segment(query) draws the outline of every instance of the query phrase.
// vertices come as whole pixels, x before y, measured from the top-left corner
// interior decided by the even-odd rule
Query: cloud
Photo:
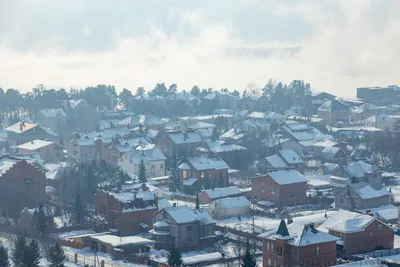
[[[397,17],[400,5],[396,0],[378,1],[353,0],[349,1],[271,1],[254,0],[186,1],[124,0],[116,1],[72,0],[67,5],[48,0],[17,0],[0,2],[0,17],[4,23],[0,23],[0,87],[27,90],[40,83],[50,87],[84,87],[102,83],[135,90],[139,85],[151,90],[157,82],[176,83],[180,89],[190,89],[195,83],[201,87],[243,89],[250,82],[262,87],[270,78],[287,82],[293,79],[305,79],[317,90],[353,97],[357,86],[385,85],[398,83],[396,68],[400,55],[397,46],[400,40],[400,21]]]

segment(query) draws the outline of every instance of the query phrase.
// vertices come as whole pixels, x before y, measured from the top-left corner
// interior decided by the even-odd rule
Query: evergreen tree
[[[47,226],[47,221],[45,212],[43,204],[40,204],[39,207],[37,217],[36,226],[37,232],[41,234],[45,234]]]
[[[41,255],[39,246],[37,241],[36,240],[32,240],[29,245],[30,246],[25,246],[25,247],[22,258],[22,266],[20,267],[38,267],[40,262],[40,260],[42,257]]]
[[[0,246],[0,267],[9,267],[10,265],[8,254],[8,251],[4,246]]]
[[[94,174],[94,172],[95,164],[91,164],[87,169],[84,185],[84,191],[85,195],[92,197],[94,196],[97,190],[97,185],[96,178]]]
[[[85,210],[79,190],[78,189],[74,200],[74,204],[72,212],[72,220],[76,225],[81,224],[83,224],[85,221]]]
[[[15,241],[14,239],[13,247],[11,253],[11,258],[13,262],[16,267],[23,267],[23,257],[27,247],[26,241],[25,237],[21,236],[18,236]]]
[[[51,264],[51,267],[64,267],[64,263],[66,259],[66,256],[62,248],[59,243],[55,243],[57,244],[50,246],[48,253],[48,260]]]
[[[219,134],[217,127],[214,127],[212,133],[211,137],[211,141],[215,142],[215,141],[219,140],[220,137]]]
[[[243,165],[240,158],[239,152],[236,148],[234,152],[234,156],[233,160],[235,168],[240,169],[241,169]]]
[[[210,179],[208,174],[206,174],[204,178],[204,184],[203,184],[205,189],[210,189],[211,185],[210,183]]]
[[[139,178],[139,182],[141,183],[145,183],[147,180],[146,175],[147,177],[146,172],[146,168],[144,164],[144,162],[142,159],[139,167],[139,175],[138,173]]]
[[[246,250],[244,255],[242,259],[241,267],[256,267],[258,266],[255,258],[253,253],[250,250],[250,246],[248,241],[247,240]]]
[[[199,197],[197,193],[196,196],[196,209],[199,209],[200,207],[199,201]]]
[[[177,247],[176,247],[174,243],[173,242],[171,249],[171,250],[168,255],[167,259],[168,263],[169,266],[174,267],[179,267],[183,266],[183,262],[181,254]]]
[[[172,159],[171,168],[171,172],[168,179],[168,183],[169,191],[171,192],[175,192],[177,191],[179,187],[178,168],[178,164],[177,155],[174,153],[173,152]]]

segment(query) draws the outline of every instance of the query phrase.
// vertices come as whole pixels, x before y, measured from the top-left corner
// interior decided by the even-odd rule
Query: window
[[[320,248],[318,247],[316,247],[316,255],[319,256],[320,254]]]
[[[343,198],[340,198],[340,203],[343,204]]]
[[[271,193],[274,194],[275,194],[275,190],[272,186],[271,188]]]
[[[296,252],[294,248],[292,251],[292,258],[295,258],[296,254]]]
[[[202,179],[203,178],[205,177],[205,173],[203,172],[202,171],[200,175]]]
[[[282,256],[283,254],[283,248],[281,245],[278,250],[278,255]]]
[[[271,250],[270,249],[270,244],[271,243],[267,242],[267,251]]]
[[[164,164],[162,162],[160,165],[160,169],[163,169],[164,168]]]
[[[187,242],[192,242],[193,240],[193,236],[187,236],[186,239]]]
[[[155,170],[155,164],[151,164],[150,166],[150,170]]]
[[[263,183],[261,186],[261,192],[265,192],[265,187]]]
[[[183,170],[185,171],[182,171],[182,176],[183,178],[187,178],[187,171]]]
[[[379,231],[383,230],[383,225],[379,224],[378,227],[378,229]]]
[[[274,244],[275,243],[271,243],[271,251],[274,252],[275,251]]]
[[[191,226],[187,226],[186,229],[186,231],[192,231],[193,229],[193,227]]]
[[[272,262],[271,259],[268,259],[268,266],[272,266]]]

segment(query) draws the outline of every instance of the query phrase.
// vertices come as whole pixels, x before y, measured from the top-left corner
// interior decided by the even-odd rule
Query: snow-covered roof
[[[330,242],[335,242],[340,239],[338,238],[337,237],[324,232],[319,231],[312,226],[310,225],[305,225],[303,229],[303,230],[302,234],[298,236],[294,239],[288,242],[290,244],[294,246],[307,246],[315,244]]]
[[[23,133],[24,132],[32,129],[38,126],[39,126],[39,124],[27,122],[18,122],[6,128],[5,130],[9,132],[19,133]]]
[[[167,133],[167,134],[172,140],[175,144],[195,143],[201,143],[201,136],[196,132],[176,132],[174,133]]]
[[[280,169],[287,168],[287,166],[285,162],[284,162],[282,158],[277,155],[271,155],[273,156],[266,157],[265,160],[270,164],[272,168],[276,169]]]
[[[36,140],[22,144],[16,147],[20,149],[31,150],[36,150],[50,145],[54,144],[53,142],[42,140],[36,139]]]
[[[277,171],[273,171],[267,172],[267,175],[273,179],[277,184],[281,185],[292,184],[296,183],[307,182],[307,180],[301,173],[296,170],[275,170]]]
[[[219,188],[209,189],[202,191],[204,192],[208,195],[210,199],[224,198],[225,197],[237,195],[241,194],[241,192],[237,186],[231,186],[229,187]]]
[[[368,209],[369,211],[372,214],[377,218],[386,221],[392,221],[396,220],[397,222],[398,217],[399,209],[395,206],[391,204],[387,205],[382,205],[374,208]],[[367,210],[367,209],[362,209],[364,210],[358,210],[361,212],[365,214],[366,214]]]
[[[391,117],[387,115],[380,114],[378,115],[374,115],[366,119],[365,121],[369,122],[373,122],[377,123],[382,122],[396,122],[394,121],[396,120]]]
[[[338,143],[332,140],[328,139],[326,140],[325,140],[318,142],[312,145],[315,147],[332,147],[338,144]]]
[[[150,162],[157,161],[162,161],[166,160],[166,158],[161,151],[157,148],[146,148],[142,149],[138,149],[128,152],[123,156],[124,160],[126,159],[130,161],[136,165],[141,163],[142,159],[145,164]]]
[[[336,156],[341,150],[341,148],[337,147],[326,147],[322,150],[321,154],[322,158],[326,160],[333,160]]]
[[[337,100],[333,100],[331,101],[327,101],[322,104],[318,109],[320,111],[345,111],[349,110],[349,108],[341,102]]]
[[[248,115],[249,118],[258,119],[264,119],[265,115],[265,113],[261,112],[257,112],[255,111]]]
[[[339,210],[334,216],[329,219],[318,228],[322,231],[332,230],[333,231],[343,233],[347,233],[358,232],[362,231],[370,224],[377,219],[375,217],[358,213],[348,211],[344,210]]]
[[[366,171],[358,164],[355,162],[353,162],[349,164],[344,166],[343,167],[350,176],[354,178],[361,178],[365,176],[366,175]]]
[[[373,164],[370,164],[364,161],[360,160],[361,161],[357,161],[357,163],[365,172],[369,174],[374,174],[372,173],[378,172],[380,171],[379,167]]]
[[[66,114],[63,109],[59,108],[57,109],[44,109],[40,110],[41,114],[45,117],[50,118],[58,117],[56,116],[66,117]]]
[[[207,146],[210,152],[215,153],[230,152],[234,151],[247,150],[247,148],[245,147],[234,144],[227,143],[224,141],[216,140],[218,141],[211,142],[207,142]]]
[[[218,260],[223,259],[223,257],[221,253],[217,252],[212,252],[214,253],[201,254],[182,258],[184,264],[193,266],[191,265],[199,264],[205,262],[213,262]]]
[[[299,155],[297,154],[295,150],[291,149],[282,149],[284,150],[279,150],[279,153],[282,158],[289,164],[296,164],[303,163],[303,161]]]
[[[163,210],[161,209],[172,207],[171,203],[166,199],[164,198],[159,198],[158,201],[158,210]]]
[[[189,178],[191,179],[187,179],[183,184],[183,185],[190,186],[191,186],[198,181],[197,178]]]
[[[140,123],[145,126],[159,126],[165,124],[165,121],[164,121],[160,119],[154,115],[148,114],[150,115],[142,115],[140,118]]]
[[[227,139],[231,139],[238,140],[244,137],[245,135],[246,134],[242,131],[235,128],[233,128],[220,135],[220,139],[222,140]]]
[[[212,128],[216,127],[216,125],[200,121],[197,121],[192,124],[188,125],[187,128],[195,130],[201,129],[205,129]]]
[[[75,100],[69,100],[70,106],[73,110],[74,109],[81,103],[86,104],[84,105],[88,106],[87,102],[83,99],[77,99]]]
[[[11,169],[17,162],[17,160],[12,158],[6,157],[4,157],[0,159],[0,176],[4,174],[7,170]]]
[[[191,157],[187,158],[187,160],[195,169],[199,171],[202,170],[209,170],[211,169],[216,170],[229,169],[229,167],[224,160],[223,160],[219,158],[208,158],[201,156],[199,157]],[[178,166],[181,170],[183,168],[182,164]]]
[[[315,128],[302,123],[293,122],[291,123],[286,122],[286,124],[282,126],[283,131],[284,130],[296,140],[299,141],[315,140],[317,142],[323,140],[330,139],[333,137],[330,135],[325,135]]]
[[[167,227],[169,226],[168,222],[164,221],[164,220],[160,221],[159,221],[154,224],[154,227]]]
[[[238,197],[230,198],[224,198],[215,200],[216,204],[218,205],[218,207],[226,209],[233,208],[246,207],[250,207],[251,204],[246,197],[242,196]]]
[[[143,199],[143,201],[147,201],[154,200],[155,198],[154,194],[149,190],[143,190],[141,189],[137,192],[136,197],[136,198]]]
[[[379,198],[385,196],[389,196],[390,192],[386,189],[386,187],[382,185],[377,185],[375,186],[362,182],[358,183],[352,183],[348,185],[363,199],[368,199]]]
[[[315,174],[313,175],[306,176],[307,180],[308,178],[308,184],[309,184],[315,187],[319,187],[326,186],[330,185],[330,179],[331,175],[329,174]]]
[[[185,205],[183,206],[179,206],[167,208],[165,210],[172,218],[177,224],[181,224],[197,222],[197,221],[205,225],[214,223],[213,219],[210,216],[204,209],[192,209]]]
[[[145,245],[150,245],[156,243],[154,242],[156,241],[145,238],[137,236],[125,236],[121,237],[115,235],[106,234],[102,235],[96,235],[90,236],[91,238],[103,243],[108,244],[114,247],[129,245],[134,245],[138,246]]]

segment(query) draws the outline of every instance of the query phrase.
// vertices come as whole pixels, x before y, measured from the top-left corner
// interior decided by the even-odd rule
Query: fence
[[[382,250],[356,255],[352,255],[351,258],[355,260],[358,260],[366,258],[364,257],[374,258],[378,258],[385,257],[389,256],[396,255],[400,254],[400,248],[393,248],[395,249]]]
[[[66,253],[67,261],[78,264],[87,265],[91,267],[95,267],[93,266],[100,267],[126,267],[123,265],[117,264],[113,262],[100,259],[95,256],[91,256],[91,257],[78,254],[70,253]],[[133,263],[132,266],[134,266]]]

